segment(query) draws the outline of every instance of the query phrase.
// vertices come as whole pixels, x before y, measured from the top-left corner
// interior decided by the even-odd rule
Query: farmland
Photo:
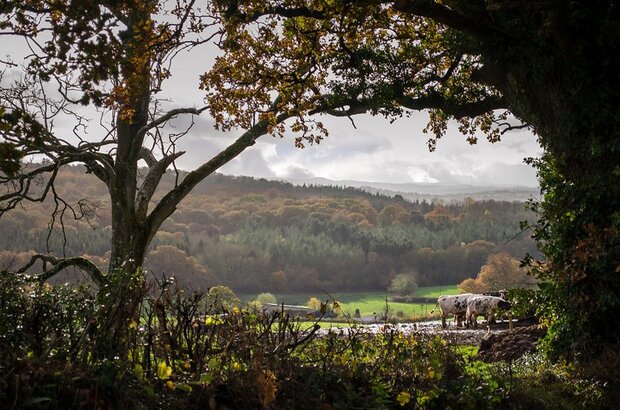
[[[309,299],[313,297],[323,301],[332,299],[338,301],[344,314],[353,316],[356,309],[359,309],[360,315],[370,317],[383,315],[387,308],[389,315],[396,315],[402,312],[403,318],[415,320],[427,317],[433,309],[435,303],[408,303],[394,302],[390,301],[390,296],[385,292],[340,292],[330,293],[318,291],[311,293],[273,293],[278,303],[297,305],[306,305]],[[456,285],[449,285],[445,286],[439,286],[419,287],[414,296],[421,298],[435,298],[442,294],[456,294],[460,292]],[[257,295],[251,294],[240,295],[242,301],[249,301],[254,299]]]

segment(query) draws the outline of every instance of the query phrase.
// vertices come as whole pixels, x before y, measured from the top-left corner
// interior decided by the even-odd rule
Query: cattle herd
[[[453,315],[457,323],[457,327],[466,326],[477,327],[477,316],[484,316],[488,323],[494,321],[494,315],[497,310],[505,310],[510,309],[511,303],[498,296],[465,293],[457,295],[445,295],[438,298],[437,304],[441,310],[442,327],[447,327],[446,318],[449,315]]]

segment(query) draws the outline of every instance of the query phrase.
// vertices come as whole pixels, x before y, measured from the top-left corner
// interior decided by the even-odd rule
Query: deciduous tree
[[[112,235],[108,272],[103,272],[86,259],[75,256],[64,258],[36,255],[52,266],[40,277],[45,279],[69,265],[81,268],[114,299],[106,302],[110,314],[103,314],[102,332],[108,333],[110,341],[122,341],[128,319],[134,315],[139,304],[142,274],[136,273],[143,264],[149,244],[162,224],[199,182],[255,143],[256,139],[267,133],[282,134],[287,118],[299,118],[291,127],[301,134],[297,143],[318,141],[307,134],[303,119],[303,108],[290,106],[291,95],[309,92],[306,86],[298,87],[286,79],[314,77],[314,68],[302,54],[294,64],[279,71],[273,66],[273,82],[257,81],[262,85],[258,94],[243,86],[233,93],[226,87],[246,80],[249,66],[230,69],[228,56],[219,57],[201,78],[200,85],[206,92],[206,104],[199,100],[195,106],[177,106],[166,101],[165,89],[168,79],[175,74],[173,60],[181,52],[194,52],[206,43],[213,43],[221,49],[234,49],[252,38],[239,31],[235,34],[226,22],[233,14],[214,1],[201,6],[194,0],[181,0],[172,3],[147,0],[109,1],[75,0],[69,1],[4,1],[0,7],[0,35],[4,40],[12,37],[22,40],[23,63],[1,60],[0,123],[1,182],[4,190],[0,198],[0,216],[26,202],[41,202],[51,198],[55,204],[51,226],[63,228],[64,217],[88,218],[93,216],[93,204],[86,201],[70,202],[56,192],[54,183],[60,168],[70,164],[82,164],[106,186],[110,196]],[[171,121],[184,117],[191,127],[195,117],[208,111],[221,129],[241,128],[243,132],[237,140],[176,182],[173,188],[159,196],[154,196],[163,175],[185,153],[177,149],[177,143],[189,130],[165,130]],[[325,101],[313,107],[314,113],[342,108],[347,102]],[[23,166],[20,161],[35,156],[45,157],[44,164]],[[99,116],[99,125],[87,118],[84,105]],[[276,38],[265,38],[267,47],[280,47]],[[139,164],[146,164],[146,172],[141,174]],[[202,61],[206,71],[211,62]],[[70,124],[61,129],[59,123]],[[303,51],[297,47],[291,53]]]
[[[548,0],[516,1],[422,0],[309,1],[285,0],[215,0],[199,11],[193,1],[179,2],[167,12],[158,2],[96,2],[77,0],[69,3],[37,1],[4,2],[2,31],[27,38],[33,48],[23,85],[3,89],[1,117],[2,152],[14,157],[32,154],[45,154],[52,163],[35,169],[16,170],[16,161],[1,161],[6,181],[17,187],[1,197],[7,210],[24,199],[37,199],[54,192],[49,184],[35,194],[29,181],[46,173],[52,182],[59,166],[80,160],[108,186],[113,205],[113,238],[110,272],[126,267],[128,272],[141,265],[149,240],[186,194],[204,177],[254,143],[263,134],[283,135],[287,118],[299,146],[320,141],[327,133],[314,115],[322,113],[344,117],[366,112],[396,119],[411,110],[430,109],[429,146],[432,150],[453,118],[472,144],[481,132],[491,141],[498,141],[506,130],[530,126],[536,133],[547,155],[539,167],[544,197],[537,233],[550,261],[543,277],[553,284],[556,302],[552,315],[566,319],[549,334],[566,341],[563,353],[595,354],[604,345],[618,346],[620,317],[611,313],[620,303],[620,282],[614,276],[620,264],[619,230],[620,186],[617,182],[620,148],[618,107],[620,15],[616,1],[562,2]],[[176,115],[198,115],[208,108],[222,130],[237,127],[247,130],[235,143],[191,173],[149,210],[152,193],[163,172],[182,154],[161,141],[160,127]],[[201,78],[209,105],[160,111],[152,99],[170,74],[167,63],[180,50],[212,38],[224,52]],[[115,115],[108,134],[95,141],[83,140],[78,144],[68,144],[52,131],[52,117],[72,109],[74,101],[103,106]],[[48,81],[60,81],[60,102],[41,104],[37,91]],[[138,179],[137,164],[143,158],[150,168],[144,180]],[[79,114],[75,117],[76,131],[85,125]],[[163,147],[157,156],[142,148]],[[69,205],[60,201],[60,212]]]
[[[550,317],[556,317],[549,333],[560,355],[596,355],[606,346],[617,350],[620,330],[620,317],[614,313],[620,304],[620,281],[616,280],[620,258],[620,186],[618,182],[620,150],[620,118],[617,114],[620,100],[620,9],[616,1],[606,0],[561,2],[552,0],[514,1],[426,0],[304,1],[286,0],[237,2],[233,0],[221,0],[214,3],[225,14],[226,56],[216,63],[237,73],[231,80],[217,82],[211,77],[205,77],[220,96],[220,107],[230,115],[229,122],[249,122],[252,111],[269,109],[269,89],[285,90],[281,101],[299,115],[294,127],[305,132],[298,142],[322,139],[321,124],[305,120],[326,105],[342,106],[328,112],[345,117],[365,111],[395,119],[410,110],[430,109],[429,146],[432,150],[453,118],[472,144],[481,130],[491,142],[499,140],[505,130],[528,127],[535,131],[547,156],[538,164],[543,194],[536,234],[549,261],[539,276],[549,282]],[[226,110],[224,102],[239,95],[256,96],[241,109]]]
[[[467,279],[458,286],[465,292],[478,293],[506,290],[513,288],[532,288],[536,287],[536,279],[528,274],[526,269],[520,266],[520,261],[512,257],[508,253],[491,254],[475,279]]]
[[[415,279],[415,275],[411,273],[400,273],[395,276],[392,280],[390,285],[388,291],[398,296],[413,296],[418,287]]]

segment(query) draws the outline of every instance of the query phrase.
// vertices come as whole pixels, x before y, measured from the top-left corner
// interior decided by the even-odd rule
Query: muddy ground
[[[387,326],[407,334],[418,333],[416,334],[431,335],[438,334],[451,343],[458,345],[472,345],[479,346],[478,359],[490,362],[501,360],[513,360],[530,351],[534,350],[539,339],[544,335],[544,331],[539,328],[533,319],[525,319],[523,320],[514,320],[511,327],[507,321],[492,324],[482,323],[476,328],[458,328],[452,324],[443,330],[440,321],[434,321],[410,323],[386,324],[367,324],[353,329],[349,328],[334,329],[330,331],[345,335],[351,332],[359,332],[371,334],[375,334],[383,332]]]

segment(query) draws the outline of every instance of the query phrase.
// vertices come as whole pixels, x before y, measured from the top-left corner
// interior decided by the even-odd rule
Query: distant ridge
[[[389,196],[401,195],[404,199],[415,200],[425,200],[442,199],[448,201],[461,201],[468,197],[478,200],[516,201],[523,202],[531,198],[537,199],[540,195],[538,187],[503,185],[480,185],[421,183],[393,183],[345,180],[333,180],[317,177],[299,177],[297,178],[275,178],[271,180],[290,182],[294,185],[308,185],[352,187],[361,189],[370,193],[377,193]]]

